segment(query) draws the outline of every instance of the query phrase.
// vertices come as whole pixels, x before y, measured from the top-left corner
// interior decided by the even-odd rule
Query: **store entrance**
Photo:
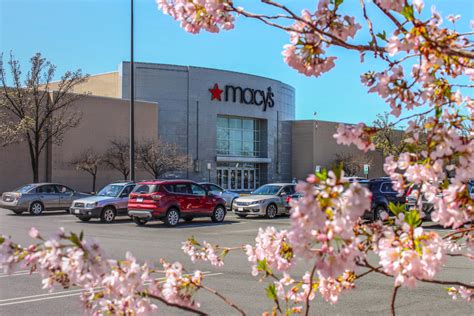
[[[255,166],[251,165],[252,166],[234,167],[227,166],[225,167],[217,167],[217,184],[222,187],[229,190],[238,191],[251,191],[256,189],[259,185],[259,170]]]

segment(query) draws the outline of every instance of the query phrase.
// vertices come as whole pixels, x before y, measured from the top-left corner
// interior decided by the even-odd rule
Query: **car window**
[[[73,190],[65,186],[61,185],[57,185],[56,188],[59,193],[64,194],[69,194],[74,192]]]
[[[281,186],[277,185],[265,185],[260,187],[251,194],[258,195],[274,195],[278,193],[278,192],[281,188]]]
[[[178,183],[173,185],[173,190],[170,192],[172,192],[180,194],[192,194],[192,192],[190,188],[189,189],[189,184],[185,183]]]
[[[152,193],[156,191],[157,186],[153,184],[139,184],[135,186],[134,187],[132,191],[134,193],[143,194],[147,194]]]
[[[38,187],[36,190],[37,193],[48,194],[52,194],[57,193],[56,188],[56,186],[52,185],[45,185]]]
[[[34,185],[28,184],[29,185],[25,185],[14,190],[13,190],[14,192],[25,193],[29,192],[33,187],[34,189]]]
[[[127,196],[131,193],[135,186],[133,185],[128,185],[130,186],[126,186],[123,191],[122,190],[121,196]]]
[[[390,182],[384,182],[381,186],[381,187],[380,191],[386,193],[396,193],[396,192],[392,187],[392,183]]]
[[[286,186],[281,190],[280,194],[283,193],[287,194],[285,195],[290,195],[294,193],[294,187],[292,186]]]
[[[223,192],[224,190],[216,185],[210,184],[208,190],[215,192]]]
[[[205,196],[206,194],[206,192],[204,188],[198,185],[192,184],[191,185],[191,191],[193,195]]]

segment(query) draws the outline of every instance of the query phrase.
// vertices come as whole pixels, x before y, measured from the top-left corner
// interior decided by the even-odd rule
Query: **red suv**
[[[186,180],[152,180],[137,183],[129,197],[128,206],[128,213],[137,225],[144,225],[149,221],[155,219],[160,219],[168,226],[174,226],[178,224],[180,217],[189,222],[196,217],[211,217],[213,222],[222,222],[226,216],[225,200],[211,193],[198,184],[194,182]]]

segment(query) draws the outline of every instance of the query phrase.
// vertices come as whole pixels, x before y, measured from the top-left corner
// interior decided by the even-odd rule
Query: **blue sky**
[[[365,64],[360,64],[358,53],[337,49],[333,51],[339,56],[334,70],[318,78],[308,78],[289,68],[283,61],[281,54],[282,46],[288,42],[288,35],[281,31],[269,28],[256,21],[238,18],[235,30],[216,34],[202,33],[195,36],[184,32],[174,20],[158,11],[154,0],[136,0],[135,47],[135,60],[140,61],[209,67],[244,72],[277,79],[296,87],[297,119],[312,119],[317,111],[317,119],[355,123],[361,121],[371,123],[377,114],[387,110],[387,106],[376,95],[369,95],[359,81],[360,74],[370,69],[380,69],[381,65],[367,57]],[[57,76],[69,69],[81,68],[85,73],[93,74],[116,70],[120,61],[129,59],[129,0],[0,0],[0,51],[7,54],[11,50],[24,65],[34,53],[40,52],[58,67]],[[462,18],[457,25],[458,30],[469,31],[469,20],[474,19],[474,0],[454,0],[426,1],[427,12],[433,3],[444,17],[451,13],[461,14]],[[346,11],[355,15],[359,23],[363,24],[358,0],[345,0]],[[299,12],[303,8],[314,8],[316,1],[303,0],[283,1]],[[373,9],[371,14],[382,28],[391,25]],[[246,8],[262,8],[255,0],[244,0],[239,2]],[[356,37],[356,42],[367,40],[367,35],[362,33]]]

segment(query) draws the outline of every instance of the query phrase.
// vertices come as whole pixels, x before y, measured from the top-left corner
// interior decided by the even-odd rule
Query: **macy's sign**
[[[248,88],[242,88],[237,86],[227,85],[221,90],[216,82],[213,88],[209,89],[211,96],[211,100],[222,101],[222,94],[224,91],[224,98],[227,103],[230,99],[233,103],[238,102],[246,104],[252,104],[258,106],[262,105],[265,112],[267,108],[272,108],[274,105],[274,95],[270,87],[267,88],[267,91]]]

